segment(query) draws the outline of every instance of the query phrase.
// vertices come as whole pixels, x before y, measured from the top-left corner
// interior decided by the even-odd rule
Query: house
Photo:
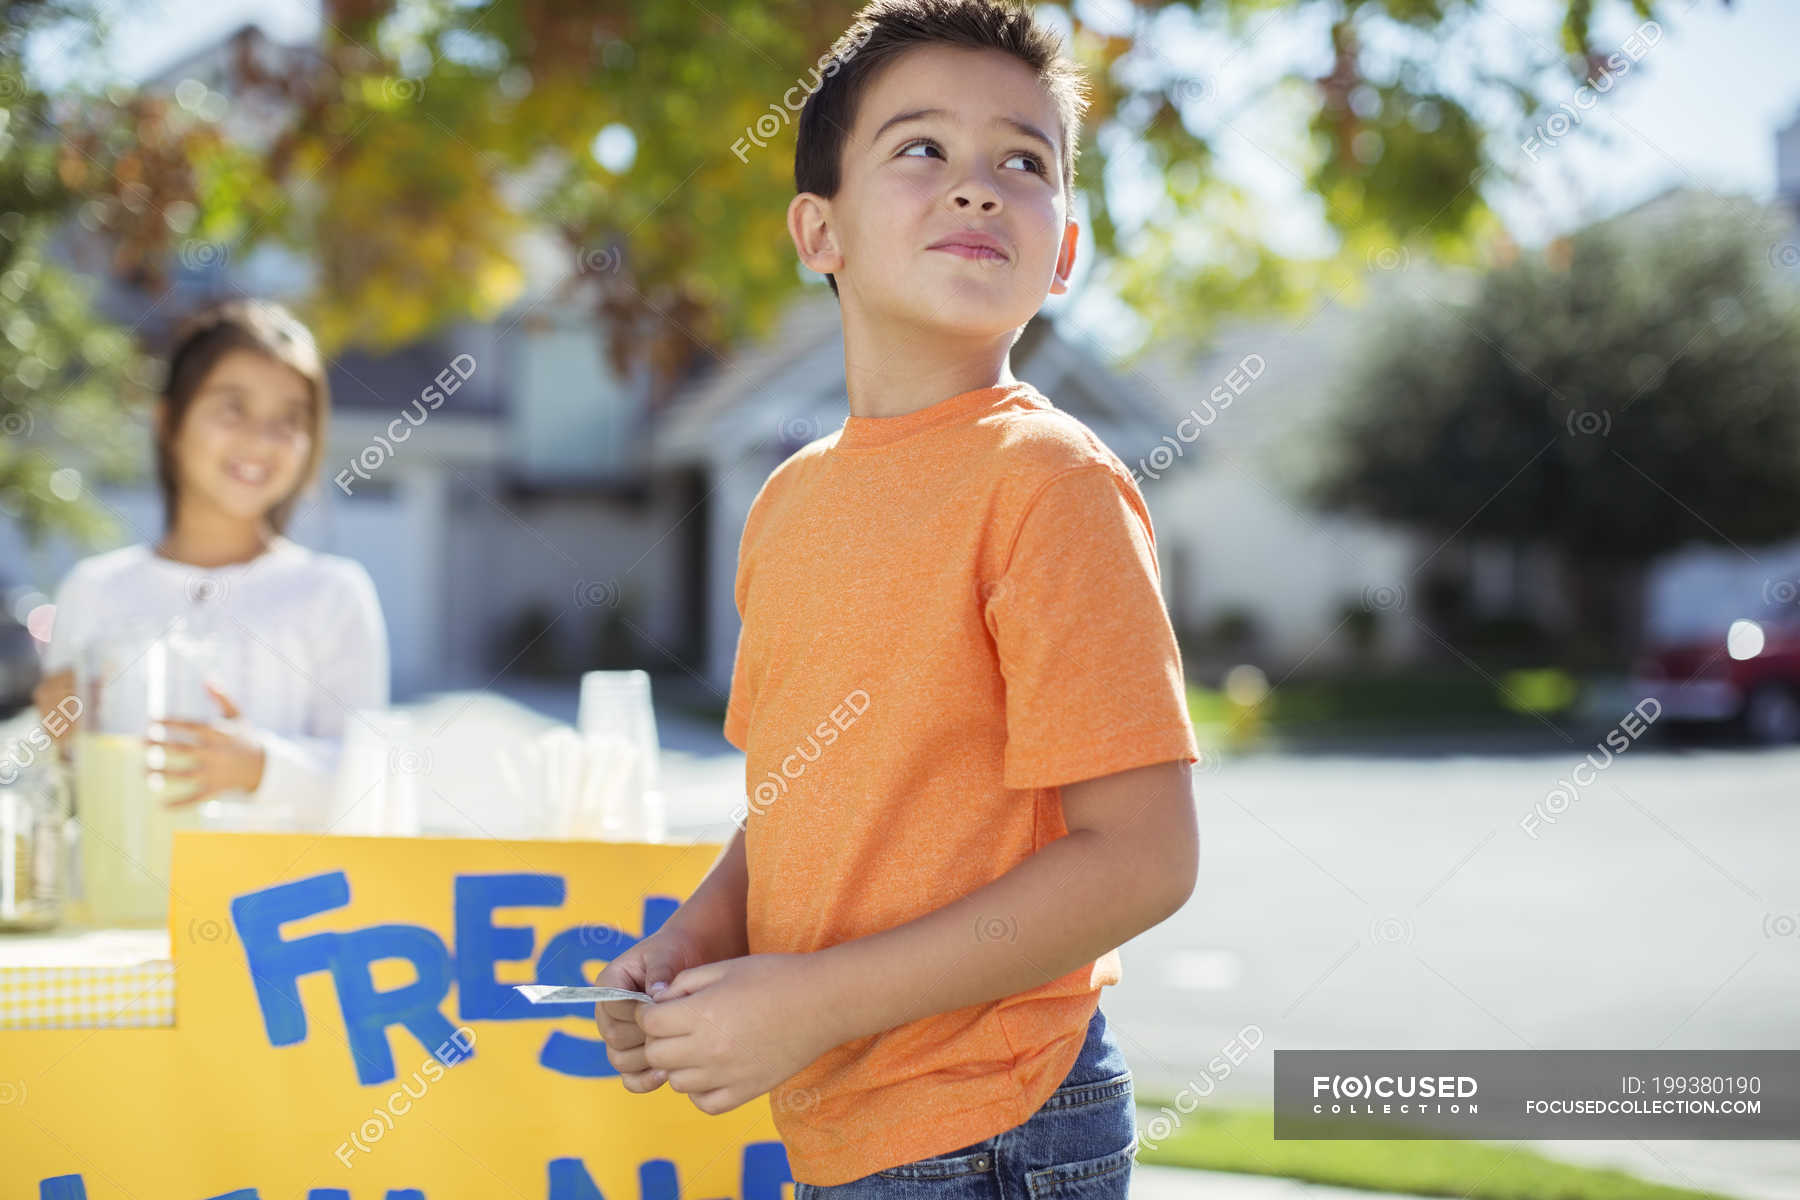
[[[1139,484],[1158,524],[1172,617],[1190,661],[1209,679],[1239,662],[1254,663],[1275,679],[1299,668],[1318,668],[1344,662],[1357,651],[1345,621],[1348,610],[1366,607],[1375,614],[1378,654],[1393,661],[1416,654],[1421,634],[1406,615],[1418,597],[1412,569],[1433,549],[1421,537],[1376,522],[1318,512],[1297,497],[1297,480],[1307,472],[1303,456],[1331,402],[1330,385],[1366,324],[1366,312],[1332,299],[1298,323],[1271,319],[1224,320],[1206,347],[1155,346],[1146,356],[1140,373],[1156,384],[1150,393],[1163,408],[1163,452],[1142,464]],[[1377,274],[1368,279],[1372,301],[1401,283]]]
[[[1157,522],[1172,616],[1191,664],[1207,677],[1238,661],[1256,662],[1275,679],[1292,671],[1342,666],[1357,654],[1346,616],[1361,608],[1374,616],[1377,658],[1393,664],[1443,652],[1421,601],[1435,578],[1455,581],[1475,618],[1526,615],[1543,627],[1557,628],[1570,616],[1566,588],[1555,561],[1542,551],[1420,536],[1384,523],[1317,512],[1294,497],[1321,447],[1313,434],[1331,403],[1331,382],[1339,377],[1374,314],[1401,292],[1424,293],[1450,302],[1475,282],[1470,274],[1414,260],[1395,270],[1368,272],[1365,301],[1357,306],[1330,299],[1297,323],[1278,320],[1227,320],[1206,348],[1153,347],[1140,367],[1170,431],[1185,417],[1186,428],[1165,440],[1164,464],[1139,481]],[[1660,558],[1647,575],[1644,619],[1652,638],[1721,630],[1732,618],[1761,610],[1771,595],[1788,596],[1800,570],[1800,539],[1747,554],[1698,540],[1692,547]],[[1772,235],[1771,264],[1800,289],[1800,119],[1800,114],[1776,134],[1778,207],[1794,218],[1787,233]],[[1679,231],[1692,189],[1675,186],[1607,220]]]

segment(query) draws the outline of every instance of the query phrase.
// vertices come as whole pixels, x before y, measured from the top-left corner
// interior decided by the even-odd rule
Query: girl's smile
[[[298,489],[312,443],[311,396],[307,380],[292,368],[265,355],[241,348],[223,355],[202,382],[172,439],[173,456],[182,485],[183,504],[198,504],[240,519],[260,519],[266,511]]]

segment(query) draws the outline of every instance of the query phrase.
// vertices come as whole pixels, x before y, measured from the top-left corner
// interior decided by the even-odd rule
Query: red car
[[[1768,745],[1800,741],[1800,604],[1771,604],[1759,617],[1736,619],[1719,635],[1654,647],[1634,666],[1633,692],[1656,699],[1663,707],[1658,721],[1693,723],[1735,722],[1754,740]]]

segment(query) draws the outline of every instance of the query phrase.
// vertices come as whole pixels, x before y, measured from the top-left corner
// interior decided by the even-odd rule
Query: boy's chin
[[[967,294],[959,296],[939,296],[936,304],[915,305],[910,313],[916,324],[938,331],[947,337],[997,337],[1015,330],[1037,313],[1037,308],[1013,301],[997,306],[993,297]]]

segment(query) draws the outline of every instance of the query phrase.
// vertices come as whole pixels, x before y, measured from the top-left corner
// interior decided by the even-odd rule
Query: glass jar
[[[55,759],[56,748],[45,735],[41,743],[31,738],[16,740],[0,747],[0,931],[46,930],[55,926],[62,920],[64,860],[68,817],[63,776]]]

